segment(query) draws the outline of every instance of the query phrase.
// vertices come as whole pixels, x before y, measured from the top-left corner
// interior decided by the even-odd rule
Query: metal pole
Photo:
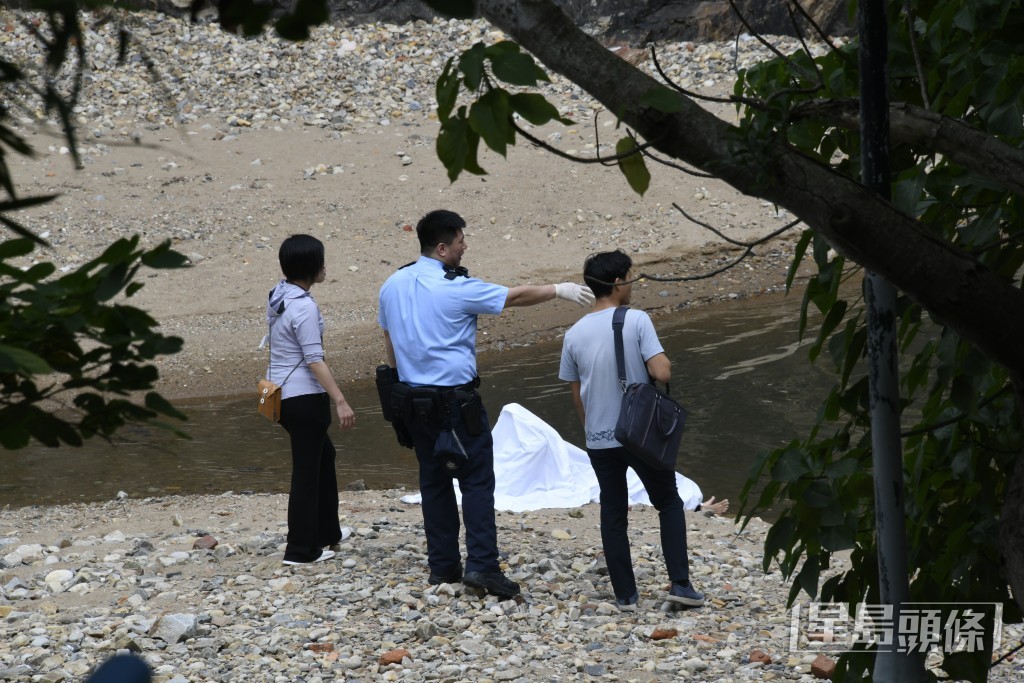
[[[869,272],[863,282],[868,318],[868,347],[870,403],[880,595],[881,603],[893,606],[893,626],[898,624],[902,605],[910,599],[904,509],[902,450],[900,434],[899,370],[896,336],[895,288],[877,274]],[[887,88],[887,21],[884,0],[860,0],[858,9],[860,85],[861,159],[862,183],[886,200],[891,198],[889,123],[889,104]],[[872,679],[877,683],[911,683],[924,680],[923,655],[901,651],[894,627],[890,645],[878,645]]]

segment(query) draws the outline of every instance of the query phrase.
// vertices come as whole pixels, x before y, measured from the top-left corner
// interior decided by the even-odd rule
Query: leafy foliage
[[[925,601],[1002,601],[1007,619],[1020,619],[1001,567],[997,530],[1006,482],[1014,460],[1024,446],[1017,402],[1007,373],[903,295],[898,298],[903,425],[904,471],[911,599]],[[811,304],[824,316],[810,358],[826,351],[838,381],[822,404],[817,424],[807,438],[761,456],[743,493],[747,518],[762,508],[784,502],[785,509],[766,542],[766,565],[777,561],[785,576],[794,578],[790,601],[802,590],[812,597],[854,603],[879,602],[876,540],[870,520],[874,514],[868,387],[861,365],[866,353],[865,316],[840,283],[854,272],[841,257],[831,258],[825,241],[809,230],[800,242],[800,256],[810,247],[818,271],[808,284],[803,303],[802,330]],[[950,115],[1017,147],[1024,143],[1021,124],[1024,101],[1024,50],[1015,38],[1024,27],[1020,2],[929,0],[909,3],[909,23],[902,2],[889,5],[891,98]],[[892,149],[894,204],[919,220],[934,237],[954,242],[1012,282],[1024,261],[1019,197],[947,159],[902,143]],[[778,137],[855,178],[861,163],[858,132],[801,113],[800,104],[812,98],[857,97],[857,45],[853,44],[811,61],[805,55],[764,63],[744,73],[736,94],[770,103],[767,108],[742,110],[749,139]],[[990,651],[948,656],[943,666],[951,676],[985,680]],[[870,656],[846,655],[839,665],[846,680],[863,680],[872,665]],[[821,581],[835,551],[851,549],[852,569]],[[751,491],[761,479],[769,480],[755,501]]]
[[[25,237],[0,243],[0,445],[9,450],[24,447],[31,437],[48,446],[81,445],[83,437],[109,437],[128,420],[147,420],[161,416],[185,419],[183,415],[155,392],[147,392],[143,406],[128,399],[132,392],[151,390],[159,374],[147,361],[180,350],[183,340],[156,332],[157,322],[143,311],[119,301],[137,293],[142,285],[132,281],[140,267],[175,268],[184,265],[184,257],[171,250],[168,242],[148,251],[138,248],[138,236],[116,241],[95,259],[57,278],[53,263],[43,261],[22,270],[9,262],[32,252],[33,242]],[[71,393],[75,417],[49,411],[52,400]]]
[[[508,145],[514,145],[516,140],[515,115],[537,126],[555,120],[570,124],[543,96],[534,93],[512,92],[500,86],[499,81],[511,86],[532,87],[549,80],[547,75],[536,63],[532,56],[522,52],[518,44],[510,41],[503,41],[489,46],[478,42],[460,55],[447,61],[436,86],[437,111],[441,126],[436,145],[438,157],[446,167],[449,178],[453,183],[464,170],[480,176],[487,173],[478,163],[478,150],[480,141],[497,153],[505,157]],[[471,104],[456,107],[462,88],[475,96]]]
[[[46,22],[27,23],[47,54],[42,74],[34,75],[0,55],[0,85],[5,93],[0,107],[0,223],[20,237],[0,242],[0,446],[9,449],[24,447],[32,437],[49,446],[76,445],[93,436],[108,438],[127,421],[185,417],[152,389],[159,373],[149,362],[160,355],[176,353],[183,341],[157,332],[157,322],[142,310],[122,303],[143,286],[133,280],[140,267],[175,268],[184,265],[185,257],[171,250],[169,242],[148,250],[138,248],[138,236],[113,243],[96,259],[60,276],[53,263],[44,260],[23,268],[14,263],[31,255],[34,245],[46,243],[11,215],[15,212],[52,201],[56,196],[19,197],[8,163],[10,153],[31,157],[33,150],[11,123],[11,111],[34,101],[61,125],[74,161],[78,163],[75,130],[71,117],[81,85],[86,56],[78,9],[112,4],[97,1],[41,0],[36,4]],[[69,398],[73,410],[54,412],[58,400]],[[147,391],[142,406],[132,399],[134,392]]]

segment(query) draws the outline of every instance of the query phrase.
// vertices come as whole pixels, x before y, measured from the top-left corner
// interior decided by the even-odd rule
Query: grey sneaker
[[[616,598],[616,604],[620,612],[633,612],[637,610],[638,596],[635,592],[630,598]]]
[[[689,607],[701,607],[704,603],[704,595],[694,589],[692,585],[688,582],[684,584],[674,582],[667,597],[668,601],[683,605]]]

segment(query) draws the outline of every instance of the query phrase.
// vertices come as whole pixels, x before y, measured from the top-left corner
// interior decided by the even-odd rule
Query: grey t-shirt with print
[[[581,395],[586,415],[585,431],[587,448],[596,449],[612,448],[621,446],[614,438],[615,425],[618,419],[623,394],[619,383],[615,355],[612,321],[615,308],[608,308],[584,316],[565,334],[558,377],[564,381],[581,382]],[[623,328],[623,342],[627,384],[649,381],[645,361],[664,351],[648,313],[630,308],[625,317]]]

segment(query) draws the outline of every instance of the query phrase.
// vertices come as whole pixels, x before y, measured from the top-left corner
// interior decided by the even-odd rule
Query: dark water
[[[659,335],[673,363],[673,393],[690,412],[678,469],[698,483],[705,494],[737,500],[753,461],[760,452],[781,445],[807,431],[831,381],[826,373],[808,363],[805,348],[797,345],[798,293],[787,297],[776,295],[725,303],[656,320]],[[194,437],[188,442],[151,426],[131,426],[121,432],[116,446],[95,440],[82,449],[33,447],[0,454],[0,505],[16,506],[109,500],[122,490],[134,497],[168,494],[221,493],[225,491],[287,492],[291,460],[285,431],[256,414],[253,396],[183,406],[190,419],[184,429]],[[550,423],[568,440],[582,447],[583,439],[566,383],[557,380],[560,341],[492,354],[481,360],[482,393],[493,424],[505,403],[518,402]],[[361,478],[369,488],[417,488],[415,457],[395,443],[390,426],[382,421],[374,384],[367,381],[342,385],[357,414],[359,424],[352,432],[331,431],[339,451],[338,475],[341,486]]]

